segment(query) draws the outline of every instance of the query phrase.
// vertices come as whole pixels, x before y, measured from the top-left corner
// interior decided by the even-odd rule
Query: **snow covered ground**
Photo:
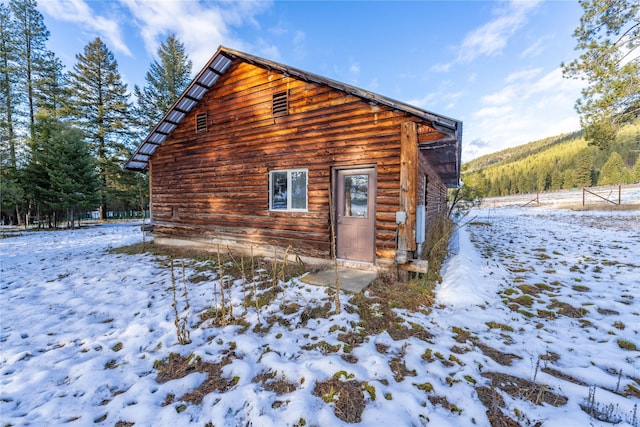
[[[607,420],[623,426],[640,426],[640,219],[639,212],[577,212],[536,208],[506,208],[472,210],[469,223],[454,236],[435,305],[428,314],[396,310],[405,334],[376,333],[363,337],[360,320],[348,295],[341,295],[342,313],[327,316],[318,315],[331,299],[326,289],[306,285],[295,279],[281,285],[275,299],[268,300],[258,313],[252,306],[242,315],[242,284],[234,281],[232,296],[239,324],[215,328],[197,316],[221,301],[215,268],[209,271],[205,262],[188,262],[186,271],[189,307],[185,307],[181,271],[177,271],[179,318],[187,314],[191,344],[180,345],[177,341],[170,272],[164,261],[150,254],[130,255],[111,253],[107,249],[140,242],[139,224],[97,226],[71,231],[24,233],[0,240],[0,425],[143,426],[335,426],[349,424],[347,411],[363,405],[360,425],[415,426],[517,425],[570,426],[610,425]],[[191,356],[190,363],[171,378],[158,376],[164,366]],[[373,303],[368,308],[373,315],[381,304]]]

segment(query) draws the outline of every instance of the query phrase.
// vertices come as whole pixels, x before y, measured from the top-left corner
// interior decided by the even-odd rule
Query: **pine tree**
[[[598,185],[617,184],[626,183],[629,178],[629,174],[621,156],[616,152],[612,152],[609,158],[602,168],[600,174],[598,181]]]
[[[631,179],[634,183],[640,181],[640,155],[637,157],[631,172]]]
[[[563,188],[563,176],[561,172],[557,169],[553,169],[551,176],[551,179],[550,190],[558,190],[562,188]]]
[[[640,62],[638,58],[638,50],[640,46],[640,0],[582,0],[580,3],[584,10],[579,26],[574,33],[577,43],[576,50],[582,51],[580,57],[568,64],[562,64],[564,76],[588,81],[588,86],[582,90],[582,98],[576,102],[576,109],[580,115],[581,123],[586,139],[592,144],[605,148],[614,140],[618,130],[622,124],[632,121],[640,115]]]
[[[20,96],[17,88],[19,83],[17,79],[18,75],[16,68],[17,56],[16,58],[18,40],[16,23],[12,16],[10,8],[3,3],[0,3],[0,97],[1,101],[0,110],[1,114],[0,121],[0,133],[2,164],[3,171],[8,167],[13,169],[17,168],[17,139],[15,122],[18,115],[16,109],[20,101]]]
[[[171,34],[161,45],[157,51],[158,59],[153,61],[145,77],[146,85],[142,90],[138,86],[134,86],[134,93],[139,102],[136,110],[136,114],[140,124],[146,133],[158,122],[187,87],[190,81],[190,75],[192,67],[192,63],[185,51],[184,46],[175,34]]]
[[[56,117],[60,116],[67,102],[67,94],[66,90],[67,84],[67,77],[63,71],[64,67],[59,58],[52,52],[47,52],[45,56],[44,66],[40,71],[40,78],[36,81],[34,86],[35,104],[38,110],[45,110]]]
[[[576,177],[575,171],[571,169],[566,169],[563,175],[563,189],[570,189],[574,188],[578,186],[578,183]]]
[[[593,169],[593,156],[591,150],[587,149],[582,149],[577,155],[575,159],[574,168],[574,173],[575,185],[582,187],[590,187],[593,183],[592,179]]]
[[[110,187],[115,187],[123,171],[122,166],[131,153],[129,137],[129,126],[130,118],[127,88],[121,79],[117,63],[112,53],[100,39],[96,39],[85,47],[84,54],[76,55],[77,61],[73,71],[69,73],[71,98],[70,103],[72,114],[85,131],[92,152],[98,161],[98,168],[100,180],[100,217],[106,220],[107,204],[107,196]]]
[[[45,44],[49,36],[49,32],[44,23],[43,15],[37,10],[37,2],[33,0],[11,0],[10,7],[15,19],[17,30],[17,71],[24,89],[27,100],[30,134],[33,139],[35,121],[36,105],[35,87],[40,71],[44,68],[48,53]]]
[[[30,161],[26,168],[25,173],[30,183],[28,190],[33,202],[46,212],[56,212],[67,210],[71,220],[75,209],[87,209],[93,207],[97,201],[98,180],[96,174],[96,164],[87,147],[82,131],[63,122],[46,112],[36,114],[36,123],[34,137],[31,143],[31,152]]]

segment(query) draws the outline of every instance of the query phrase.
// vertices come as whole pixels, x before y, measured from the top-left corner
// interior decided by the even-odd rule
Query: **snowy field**
[[[340,426],[359,419],[359,426],[608,426],[613,420],[620,426],[640,427],[640,213],[636,212],[576,212],[538,208],[502,208],[473,210],[453,239],[435,304],[427,314],[396,310],[398,320],[392,330],[364,335],[351,295],[341,295],[341,314],[318,315],[331,299],[326,289],[306,285],[295,279],[280,285],[276,299],[269,300],[258,312],[251,307],[241,315],[242,286],[234,282],[232,300],[242,324],[217,327],[197,316],[221,301],[215,271],[208,271],[202,263],[188,262],[186,272],[189,307],[184,306],[181,272],[178,277],[180,319],[187,315],[191,344],[181,345],[177,342],[170,273],[164,261],[153,255],[112,254],[108,249],[141,241],[139,225],[103,225],[73,231],[31,232],[0,239],[0,425],[139,426]],[[189,358],[169,379],[159,374],[165,366]],[[381,304],[372,302],[367,310],[374,315]]]

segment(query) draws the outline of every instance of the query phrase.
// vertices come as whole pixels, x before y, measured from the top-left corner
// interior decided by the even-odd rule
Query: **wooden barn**
[[[409,266],[418,257],[420,244],[434,219],[446,209],[447,189],[459,186],[462,123],[352,86],[225,47],[221,47],[128,160],[126,169],[149,172],[151,221],[155,241],[160,244],[208,245],[251,250],[256,254],[273,254],[276,248],[291,248],[290,253],[302,257],[332,259],[332,237],[334,227],[336,256],[343,263],[370,267]]]

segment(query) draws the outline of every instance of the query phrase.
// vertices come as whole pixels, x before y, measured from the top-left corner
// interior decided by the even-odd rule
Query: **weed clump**
[[[294,391],[298,388],[297,385],[291,382],[287,381],[283,374],[278,378],[277,372],[269,370],[261,373],[255,376],[252,380],[253,383],[262,383],[263,387],[265,390],[274,392],[279,395],[289,393]]]
[[[427,256],[429,262],[427,276],[427,282],[434,285],[442,280],[441,273],[440,275],[442,265],[448,253],[449,240],[454,228],[454,223],[449,217],[443,214],[438,219],[429,229],[427,233],[428,237],[424,244],[424,252]]]
[[[548,386],[540,384],[517,377],[502,373],[496,373],[488,372],[480,375],[491,380],[492,387],[499,389],[507,393],[513,398],[523,398],[536,405],[541,405],[545,403],[556,407],[565,405],[568,402],[568,398],[562,395],[556,394],[550,391]]]
[[[359,423],[362,419],[362,414],[364,411],[366,403],[363,391],[367,383],[354,380],[342,381],[335,377],[316,384],[313,391],[313,395],[322,398],[326,403],[333,404],[335,416],[347,423]]]
[[[637,351],[638,349],[635,343],[625,339],[618,339],[617,342],[618,346],[622,349],[632,351]]]
[[[608,404],[603,404],[597,401],[595,397],[596,391],[596,386],[591,386],[586,401],[580,405],[581,409],[592,417],[599,421],[614,424],[618,424],[625,421],[634,427],[640,427],[640,419],[638,419],[637,411],[638,405],[636,404],[631,412],[628,416],[620,412],[618,405]]]
[[[216,363],[202,361],[201,358],[191,354],[187,358],[175,353],[171,353],[166,360],[159,360],[154,363],[154,368],[159,372],[155,380],[159,383],[165,383],[172,380],[182,378],[194,372],[198,372],[207,374],[207,378],[197,389],[183,395],[177,400],[181,401],[199,404],[206,395],[214,391],[221,392],[227,391],[238,383],[239,378],[235,377],[231,379],[224,377],[222,373],[222,368],[231,363],[230,355],[225,356],[220,362]]]

